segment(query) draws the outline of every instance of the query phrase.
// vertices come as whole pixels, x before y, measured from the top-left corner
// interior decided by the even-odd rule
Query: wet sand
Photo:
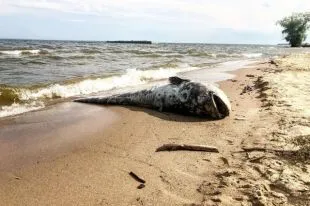
[[[274,116],[272,108],[264,107],[268,99],[262,97],[263,92],[260,86],[255,87],[259,76],[268,77],[272,74],[277,75],[278,66],[267,63],[260,63],[252,67],[232,72],[237,76],[232,80],[221,82],[220,86],[230,98],[233,109],[231,116],[222,120],[215,121],[132,107],[108,107],[70,103],[59,104],[56,112],[49,110],[29,113],[2,121],[0,125],[0,185],[0,201],[5,205],[202,205],[249,205],[253,204],[278,205],[299,205],[308,203],[307,196],[310,179],[307,184],[309,165],[305,163],[301,166],[291,165],[273,153],[259,152],[241,152],[243,147],[266,146],[274,147],[283,146],[278,142],[270,138],[275,131],[279,131],[278,124],[280,116]],[[180,151],[174,152],[155,152],[156,148],[167,143],[205,144],[217,147],[220,153],[213,153]],[[146,181],[144,189],[137,189],[139,183],[128,174],[131,170]],[[299,185],[291,187],[284,181],[291,181]]]
[[[108,109],[97,106],[90,107],[82,104],[75,104],[71,102],[65,102],[40,111],[31,112],[13,117],[8,117],[0,122],[0,171],[10,170],[16,168],[21,168],[40,161],[45,158],[52,157],[63,152],[67,152],[79,147],[85,142],[89,141],[89,138],[96,135],[114,122],[119,118],[116,113]]]

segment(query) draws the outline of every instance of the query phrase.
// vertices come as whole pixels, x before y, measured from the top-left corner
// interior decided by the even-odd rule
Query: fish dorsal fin
[[[187,79],[183,79],[176,76],[172,76],[174,77],[169,77],[169,81],[171,84],[178,85],[184,82],[188,82],[191,81]]]

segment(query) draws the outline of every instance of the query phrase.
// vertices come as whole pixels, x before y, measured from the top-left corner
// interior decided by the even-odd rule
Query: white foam
[[[3,117],[15,115],[23,113],[40,109],[44,108],[44,106],[43,102],[33,102],[29,104],[23,104],[13,103],[12,105],[8,106],[0,106],[0,117]]]
[[[10,50],[8,51],[0,51],[1,54],[12,55],[20,55],[24,53],[37,54],[41,51],[39,50]]]
[[[213,53],[211,53],[211,56],[215,58],[217,57],[217,54]]]
[[[211,56],[215,58],[220,57],[218,58],[229,57],[241,57],[242,55],[235,53],[211,53]]]
[[[255,58],[260,57],[264,54],[260,53],[243,53],[242,55],[248,58]]]

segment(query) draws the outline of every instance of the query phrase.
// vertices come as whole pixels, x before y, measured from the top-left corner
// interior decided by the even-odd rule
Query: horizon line
[[[18,40],[37,41],[52,41],[77,42],[99,42],[118,41],[151,41],[152,43],[159,44],[205,44],[230,45],[273,45],[286,44],[280,42],[276,44],[272,44],[254,43],[216,43],[198,42],[160,42],[148,40],[78,40],[60,39],[41,39],[23,38],[0,38],[0,40]]]

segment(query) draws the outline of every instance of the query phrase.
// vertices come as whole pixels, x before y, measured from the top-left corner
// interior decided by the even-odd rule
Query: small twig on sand
[[[265,148],[255,147],[251,147],[249,148],[242,148],[243,151],[246,152],[260,151],[265,152],[269,149]]]
[[[173,151],[182,150],[193,151],[197,151],[210,152],[219,153],[218,149],[216,147],[201,145],[196,145],[178,144],[165,144],[160,147],[156,149],[156,152],[163,151]]]
[[[265,154],[264,156],[256,157],[249,160],[250,162],[254,163],[261,162],[259,161],[266,158]]]
[[[247,119],[245,118],[236,117],[235,119],[234,117],[234,120],[245,121]]]
[[[275,60],[270,60],[269,63],[274,65],[277,66],[278,66],[277,62],[273,61]]]
[[[221,161],[222,160],[224,164],[229,166],[229,162],[227,158],[224,157],[220,157]]]
[[[140,184],[138,187],[137,185],[137,189],[143,189],[145,186],[145,184],[141,183],[143,184]]]
[[[145,180],[141,178],[137,175],[131,171],[129,174],[129,175],[135,179],[137,181],[144,184],[146,181]]]

